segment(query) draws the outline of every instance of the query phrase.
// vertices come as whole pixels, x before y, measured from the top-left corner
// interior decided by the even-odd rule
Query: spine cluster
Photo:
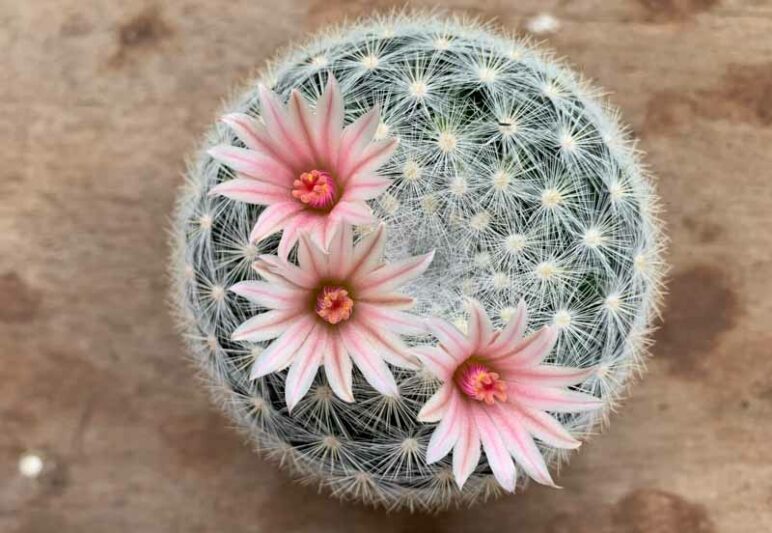
[[[478,300],[497,328],[505,327],[522,299],[530,311],[528,333],[550,324],[560,332],[548,363],[573,367],[599,369],[581,388],[604,402],[604,410],[555,415],[576,439],[593,433],[623,393],[628,379],[641,368],[651,321],[659,301],[664,240],[659,228],[657,199],[648,176],[616,115],[580,77],[519,38],[495,34],[489,27],[465,21],[412,15],[396,15],[334,29],[282,55],[259,79],[286,102],[295,88],[311,102],[320,96],[330,75],[337,79],[345,102],[347,125],[377,105],[382,116],[375,138],[396,138],[400,143],[380,173],[393,181],[387,191],[368,203],[388,229],[385,259],[394,260],[436,252],[428,270],[405,289],[416,301],[415,313],[440,317],[464,329],[468,320],[462,303],[467,296]],[[239,143],[230,128],[220,124],[210,131],[198,158],[192,162],[177,211],[172,269],[179,322],[214,397],[255,445],[306,481],[326,488],[334,495],[395,508],[438,510],[454,503],[471,503],[498,494],[500,490],[484,458],[460,491],[453,481],[450,458],[428,465],[424,457],[433,426],[417,422],[417,413],[439,386],[437,380],[424,370],[393,369],[401,396],[383,396],[355,372],[353,404],[338,399],[320,374],[305,397],[288,413],[284,400],[285,372],[250,380],[250,366],[266,344],[233,341],[230,334],[256,310],[226,289],[255,276],[250,267],[261,254],[276,254],[279,236],[252,243],[249,234],[263,208],[208,194],[211,189],[234,176],[205,152],[214,145]],[[260,116],[257,82],[227,106],[226,112]],[[563,461],[565,452],[546,446],[540,449],[550,465]],[[360,239],[376,227],[357,226]]]

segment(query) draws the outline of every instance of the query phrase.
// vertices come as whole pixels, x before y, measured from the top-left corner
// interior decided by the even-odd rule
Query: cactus
[[[658,205],[650,180],[616,114],[577,75],[522,39],[498,34],[488,26],[474,22],[421,15],[396,14],[333,29],[282,55],[258,80],[287,101],[293,88],[314,103],[332,75],[337,79],[345,102],[347,125],[377,105],[382,119],[375,138],[396,138],[400,144],[380,172],[393,180],[387,191],[368,203],[388,229],[385,256],[390,262],[435,251],[429,270],[405,288],[416,300],[415,313],[445,318],[463,328],[466,322],[465,296],[475,297],[497,328],[506,325],[522,298],[530,310],[529,332],[549,323],[560,332],[548,362],[558,365],[599,369],[579,389],[603,401],[603,410],[554,415],[575,439],[588,436],[601,425],[641,365],[661,290],[663,238],[657,217]],[[302,481],[317,484],[336,496],[394,508],[435,510],[485,499],[501,492],[485,459],[472,472],[462,491],[453,483],[450,457],[428,465],[424,453],[435,425],[416,421],[418,412],[439,385],[426,370],[392,368],[401,396],[380,395],[358,372],[353,376],[354,403],[347,403],[334,395],[321,372],[290,414],[284,402],[285,371],[250,380],[250,366],[267,344],[231,340],[234,329],[261,310],[227,289],[235,284],[258,277],[250,267],[259,255],[278,252],[279,234],[251,243],[249,234],[263,208],[208,194],[213,188],[234,176],[229,168],[208,156],[206,150],[220,144],[242,145],[229,127],[220,123],[210,131],[199,154],[190,166],[186,187],[180,196],[174,231],[172,268],[177,316],[192,353],[217,401],[255,446],[287,467]],[[259,117],[258,84],[253,83],[224,109]],[[551,466],[567,459],[564,451],[540,444],[540,452]],[[355,228],[360,238],[375,229],[368,225]]]

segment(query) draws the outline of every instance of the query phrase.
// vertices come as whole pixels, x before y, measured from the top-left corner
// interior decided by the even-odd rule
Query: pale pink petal
[[[258,152],[261,157],[273,159],[276,165],[280,165],[287,172],[294,172],[292,166],[293,158],[285,159],[283,155],[267,135],[263,127],[252,118],[247,115],[238,113],[234,113],[223,116],[221,120],[230,127],[247,147]]]
[[[207,153],[213,158],[225,164],[236,172],[280,186],[291,187],[293,177],[287,169],[280,165],[273,159],[262,156],[257,152],[243,148],[226,145],[219,145],[209,149]]]
[[[352,389],[352,362],[339,336],[336,334],[329,337],[330,344],[327,350],[324,354],[324,368],[328,383],[333,392],[344,401],[349,403],[354,401]]]
[[[309,145],[304,142],[297,123],[285,110],[277,95],[262,84],[259,88],[259,96],[261,104],[261,116],[265,124],[266,130],[271,135],[274,147],[282,153],[284,159],[290,162],[293,168],[307,166],[310,162]]]
[[[231,286],[229,290],[263,307],[282,310],[297,310],[305,304],[305,299],[307,291],[288,288],[284,286],[261,281],[244,281]]]
[[[418,369],[418,361],[410,353],[410,351],[401,339],[382,328],[374,328],[369,326],[366,322],[363,322],[358,319],[353,326],[357,328],[357,334],[363,336],[368,343],[377,351],[379,355],[389,363],[400,368],[411,369]]]
[[[286,224],[295,216],[303,210],[303,205],[298,202],[291,201],[281,203],[273,204],[263,210],[251,232],[250,237],[250,242],[258,242],[282,229],[282,226]]]
[[[362,175],[369,174],[375,171],[388,161],[398,145],[397,139],[386,139],[384,140],[371,143],[357,156],[353,157],[346,165],[341,168],[341,173],[349,179],[358,174]]]
[[[288,110],[291,120],[296,126],[302,141],[308,149],[303,154],[308,158],[318,161],[320,160],[318,148],[315,144],[314,137],[314,131],[315,127],[313,114],[310,111],[306,102],[297,89],[292,91],[288,105]]]
[[[516,470],[511,456],[500,433],[500,429],[493,422],[486,411],[486,406],[474,406],[475,419],[487,460],[496,479],[503,488],[509,492],[514,492],[516,481]]]
[[[459,419],[466,414],[462,411],[461,400],[458,394],[452,394],[445,414],[437,427],[434,431],[427,446],[426,457],[427,464],[432,464],[438,461],[447,455],[451,450],[457,441],[459,436]]]
[[[385,242],[385,224],[380,224],[375,231],[363,237],[354,249],[352,259],[346,270],[346,275],[358,275],[360,276],[369,272],[381,264],[383,257],[383,253]]]
[[[383,328],[392,332],[404,335],[420,335],[426,333],[426,329],[421,318],[398,310],[391,309],[376,305],[371,304],[361,300],[357,305],[357,315],[358,319],[364,320],[372,327]]]
[[[323,354],[327,351],[328,341],[328,334],[323,326],[317,325],[309,334],[301,348],[296,352],[294,360],[287,375],[285,386],[285,399],[289,413],[307,392],[312,384],[322,360]]]
[[[287,189],[265,182],[253,179],[237,178],[223,182],[212,188],[209,192],[210,195],[221,195],[236,200],[251,204],[262,205],[266,205],[288,201],[291,197]]]
[[[552,416],[542,411],[519,406],[515,406],[517,410],[522,424],[529,433],[546,444],[553,447],[563,449],[576,449],[582,444],[576,439]]]
[[[417,346],[412,348],[412,352],[431,373],[442,381],[449,381],[452,375],[455,371],[459,363],[443,349],[430,346]]]
[[[428,399],[426,403],[418,413],[417,418],[418,422],[428,423],[437,422],[441,420],[446,412],[450,402],[450,398],[452,394],[456,393],[454,384],[450,382],[446,382]]]
[[[472,413],[464,413],[464,415],[459,417],[458,424],[458,432],[459,436],[454,446],[453,453],[453,472],[455,480],[459,488],[462,488],[468,478],[474,470],[479,462],[481,453],[480,448],[480,434],[475,420],[472,420]]]
[[[302,287],[307,289],[316,286],[319,279],[312,274],[281,258],[273,255],[261,255],[253,264],[253,269],[267,281],[291,286]]]
[[[301,269],[311,273],[318,279],[325,278],[328,274],[328,260],[324,253],[312,242],[307,233],[301,233],[298,245],[298,263]]]
[[[517,404],[536,409],[558,413],[571,413],[595,410],[603,405],[602,400],[589,394],[571,390],[536,386],[512,382],[507,382],[507,395]]]
[[[345,200],[358,201],[369,200],[377,197],[387,190],[392,183],[391,179],[377,175],[370,175],[368,176],[358,176],[352,179],[347,185],[342,197]]]
[[[359,297],[365,299],[374,294],[393,291],[422,274],[427,269],[434,257],[434,251],[417,257],[412,257],[382,266],[365,275],[358,273],[352,276],[351,281],[357,288]]]
[[[300,318],[282,334],[279,338],[275,340],[262,352],[258,356],[251,370],[250,379],[256,379],[265,375],[282,370],[289,365],[294,357],[296,352],[306,339],[316,322],[313,318],[305,316]]]
[[[504,378],[508,381],[514,381],[519,383],[530,384],[546,387],[565,387],[571,385],[582,383],[597,372],[597,367],[585,368],[580,368],[544,365],[539,365],[532,367],[527,367],[519,368],[512,372],[504,372]]]
[[[485,311],[477,300],[469,300],[469,307],[468,332],[467,336],[474,351],[479,351],[488,346],[492,338],[493,332],[493,327]]]
[[[286,223],[282,229],[283,233],[279,245],[277,253],[280,258],[287,259],[291,251],[294,246],[298,241],[301,232],[306,231],[316,223],[315,216],[305,212],[301,212]]]
[[[516,308],[515,313],[503,329],[496,335],[495,339],[488,348],[487,352],[491,358],[496,358],[509,352],[516,344],[520,342],[527,326],[528,318],[528,312],[525,302],[521,299]]]
[[[547,357],[553,348],[558,336],[558,330],[553,326],[546,326],[520,342],[515,344],[508,351],[502,352],[498,357],[490,357],[491,360],[497,360],[507,368],[519,368],[538,365]]]
[[[298,313],[294,311],[271,311],[259,314],[247,320],[237,327],[233,332],[231,338],[236,341],[243,341],[258,342],[275,338],[279,336],[291,326],[298,321]]]
[[[320,97],[317,103],[316,116],[316,135],[318,151],[329,164],[333,165],[337,163],[337,158],[332,155],[337,154],[343,128],[344,114],[344,105],[343,98],[337,82],[333,75],[327,79],[327,85],[324,92]]]
[[[364,201],[358,200],[349,200],[341,199],[336,205],[329,215],[353,225],[365,225],[374,223],[376,219],[370,207]]]
[[[458,365],[472,354],[473,347],[463,333],[457,329],[454,325],[442,319],[435,317],[430,317],[424,321],[427,328],[438,340],[448,353],[450,358]]]
[[[350,327],[339,327],[340,336],[346,350],[369,384],[383,395],[395,397],[399,396],[399,390],[392,374],[387,365],[370,343],[357,334],[356,328]]]
[[[334,238],[337,231],[344,225],[337,216],[330,214],[320,221],[319,228],[318,238],[316,241],[319,248],[330,256],[329,252],[329,248]]]
[[[340,224],[337,229],[330,243],[329,250],[329,275],[338,279],[346,279],[349,268],[353,259],[353,228],[347,224]]]
[[[533,479],[541,484],[549,486],[556,487],[549,472],[543,457],[530,434],[518,420],[517,416],[512,413],[513,409],[508,406],[498,405],[486,410],[495,425],[499,430],[508,451],[515,459],[516,463]]]
[[[365,298],[360,298],[360,302],[365,302],[384,307],[396,310],[404,310],[412,308],[415,302],[414,298],[398,293],[381,293]]]
[[[352,160],[358,157],[372,140],[380,123],[380,109],[376,105],[343,130],[340,148],[338,165],[341,169],[349,166]]]

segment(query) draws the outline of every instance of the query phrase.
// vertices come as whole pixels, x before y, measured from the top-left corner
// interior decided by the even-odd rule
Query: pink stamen
[[[476,400],[485,402],[488,405],[493,405],[496,401],[503,402],[507,400],[506,389],[506,383],[500,377],[498,373],[492,371],[484,365],[474,361],[470,361],[461,366],[457,374],[457,383],[461,390],[468,396]]]
[[[315,170],[303,173],[293,183],[292,196],[312,208],[317,209],[326,209],[331,207],[335,200],[336,194],[336,186],[335,181],[331,175],[325,171]]]
[[[328,286],[324,286],[318,294],[315,309],[316,313],[324,320],[333,325],[345,320],[349,319],[352,313],[354,302],[348,295],[348,291],[342,287]]]

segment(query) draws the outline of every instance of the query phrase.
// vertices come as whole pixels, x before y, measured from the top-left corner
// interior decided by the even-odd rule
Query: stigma
[[[302,173],[293,183],[292,196],[313,209],[329,209],[334,203],[336,195],[336,186],[335,181],[331,175],[325,171],[315,170]]]

